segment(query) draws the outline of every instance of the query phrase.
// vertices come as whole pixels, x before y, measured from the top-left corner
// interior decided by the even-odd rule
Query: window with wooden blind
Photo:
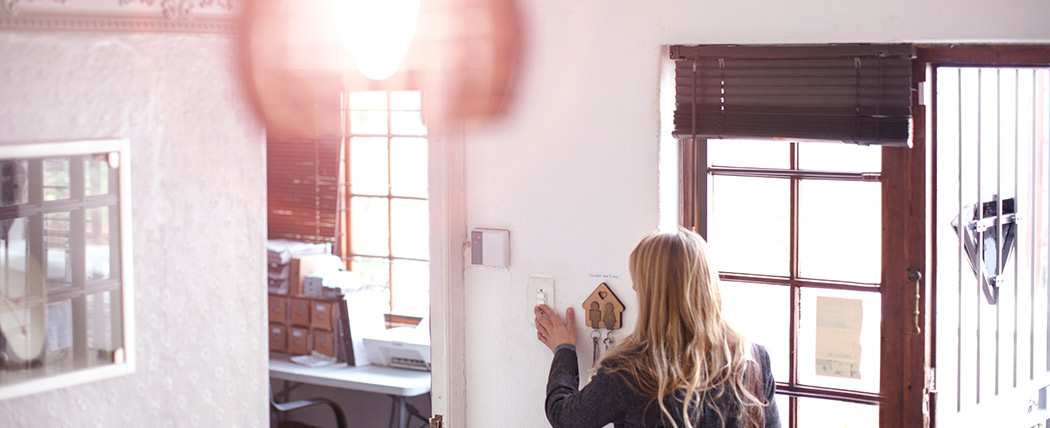
[[[904,345],[923,340],[900,327],[896,313],[904,313],[902,277],[886,275],[904,263],[887,238],[904,236],[917,219],[901,215],[915,196],[906,162],[894,160],[922,152],[923,140],[913,140],[920,120],[913,121],[913,49],[909,46],[841,45],[835,46],[672,46],[671,55],[676,64],[675,136],[681,141],[683,223],[708,238],[720,268],[725,294],[725,314],[746,335],[770,349],[783,427],[821,426],[882,427],[913,426],[899,415],[912,410],[886,396],[921,402],[911,380],[885,382],[913,366],[900,360],[916,355]],[[900,202],[887,203],[886,188],[903,188]]]
[[[877,426],[882,427],[989,426],[1034,427],[1050,421],[1045,397],[1050,387],[1050,317],[1047,278],[1048,252],[1047,188],[1050,159],[1050,46],[919,46],[911,68],[911,144],[883,146],[880,154],[849,155],[845,152],[874,148],[822,144],[837,153],[815,164],[806,142],[722,139],[699,128],[679,133],[682,165],[682,223],[709,236],[726,280],[726,314],[774,354],[787,352],[784,362],[774,362],[785,426]],[[837,305],[841,313],[859,312],[861,358],[859,383],[821,378],[818,321],[823,315],[820,298],[860,300],[847,312],[847,305]],[[872,344],[864,328],[873,312],[881,317],[877,390],[864,388],[871,370],[864,369]],[[881,229],[876,242],[870,242],[873,226]],[[878,186],[877,199],[862,187]],[[874,298],[880,302],[873,311],[866,302]],[[750,305],[743,314],[739,301]],[[855,406],[867,402],[869,411]]]
[[[286,239],[308,242],[336,242],[339,206],[339,186],[344,129],[343,120],[344,108],[340,77],[328,74],[274,71],[267,75],[271,85],[284,85],[288,93],[296,94],[296,102],[288,107],[288,114],[280,116],[297,119],[286,126],[279,126],[284,122],[276,121],[267,130],[267,173],[268,239]]]
[[[344,91],[341,77],[327,73],[294,71],[268,73],[268,84],[283,86],[285,92],[295,94],[286,114],[274,113],[287,121],[273,121],[274,126],[268,129],[267,164],[269,238],[334,243],[333,248],[363,285],[381,288],[389,293],[390,313],[415,319],[425,317],[429,309],[429,261],[428,142],[422,112],[422,93],[418,91]]]
[[[671,46],[670,55],[675,64],[676,104],[674,116],[674,136],[681,138],[773,138],[842,141],[864,144],[908,146],[911,134],[911,67],[914,50],[911,45],[858,45],[817,46],[799,45],[771,46],[702,45],[698,46]]]

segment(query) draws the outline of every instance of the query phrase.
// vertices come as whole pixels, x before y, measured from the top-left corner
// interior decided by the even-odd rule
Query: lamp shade
[[[240,45],[243,79],[258,111],[268,128],[274,127],[294,133],[315,133],[310,102],[313,98],[300,95],[305,89],[266,78],[283,69],[341,75],[341,90],[346,92],[374,90],[422,90],[427,98],[426,117],[454,120],[484,120],[498,117],[509,109],[522,59],[521,48],[524,38],[515,0],[270,0],[248,2],[242,19]],[[376,23],[384,13],[412,16],[417,3],[419,12],[414,24],[401,28],[372,25],[372,17],[353,14],[377,13]],[[371,68],[366,57],[402,56],[396,51],[404,51],[403,59],[384,63],[400,63],[394,71],[387,64]],[[374,2],[388,2],[402,6],[383,10],[371,7]]]

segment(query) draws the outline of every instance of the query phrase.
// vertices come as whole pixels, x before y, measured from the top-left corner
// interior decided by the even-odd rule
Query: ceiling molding
[[[209,33],[233,33],[237,31],[237,21],[247,0],[0,0],[0,30],[57,31],[152,32]]]

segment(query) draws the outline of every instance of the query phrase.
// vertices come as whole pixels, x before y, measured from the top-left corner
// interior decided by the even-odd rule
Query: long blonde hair
[[[684,396],[681,418],[688,428],[693,428],[690,414],[691,402],[705,412],[709,394],[731,393],[741,412],[740,417],[744,427],[764,426],[762,407],[763,401],[753,383],[764,384],[760,378],[756,379],[760,366],[749,358],[750,353],[744,337],[728,325],[722,314],[718,275],[708,262],[706,244],[701,236],[683,229],[670,233],[653,233],[643,238],[630,255],[629,268],[638,296],[638,318],[634,332],[611,351],[600,363],[600,367],[610,372],[623,374],[635,392],[657,402],[662,415],[673,427],[678,427],[663,399],[676,392]],[[745,372],[752,372],[748,379],[750,386],[745,384]],[[726,416],[717,411],[724,422]]]

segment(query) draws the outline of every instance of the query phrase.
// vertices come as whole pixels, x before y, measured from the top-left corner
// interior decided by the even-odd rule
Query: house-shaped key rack
[[[626,307],[623,304],[612,291],[607,284],[603,282],[596,288],[584,302],[583,306],[585,313],[586,325],[594,329],[604,328],[610,330],[616,330],[621,328],[622,324],[622,313]]]

